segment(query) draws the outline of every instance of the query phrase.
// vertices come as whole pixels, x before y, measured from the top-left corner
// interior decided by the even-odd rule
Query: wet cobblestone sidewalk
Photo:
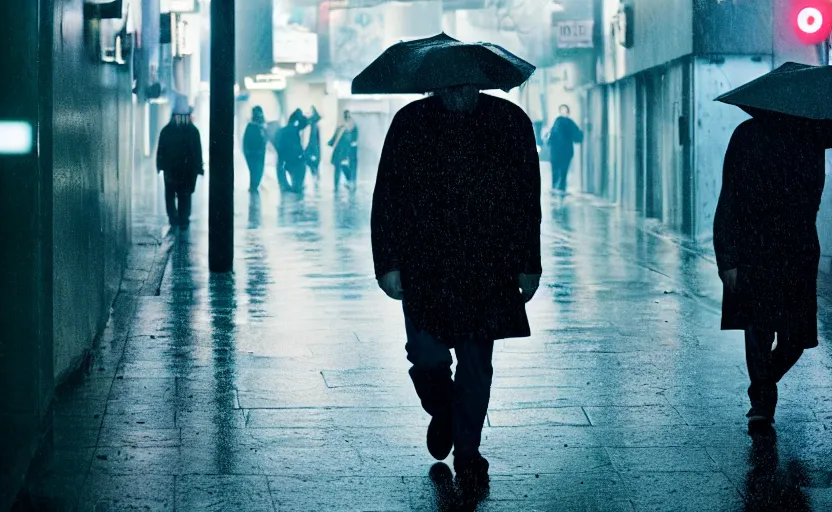
[[[423,443],[428,421],[408,380],[400,306],[375,288],[369,239],[369,191],[352,198],[310,193],[304,201],[281,200],[268,192],[250,203],[248,194],[237,198],[235,274],[211,277],[207,270],[207,221],[198,214],[191,231],[179,234],[157,294],[149,293],[165,238],[137,248],[89,376],[59,391],[50,443],[28,480],[28,498],[53,510],[419,511],[452,510],[447,497],[428,475],[433,462]],[[741,334],[718,331],[720,290],[712,260],[621,220],[615,210],[573,197],[560,209],[544,198],[543,283],[529,307],[533,337],[496,343],[495,377],[482,451],[491,463],[491,491],[478,511],[651,511],[832,510],[832,403],[827,300],[820,301],[822,346],[807,353],[781,386],[777,446],[754,446],[745,432],[746,381]]]

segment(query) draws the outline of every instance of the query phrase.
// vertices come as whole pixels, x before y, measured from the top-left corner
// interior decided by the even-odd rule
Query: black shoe
[[[429,425],[427,432],[427,446],[430,453],[436,460],[443,460],[447,458],[451,451],[453,444],[452,416],[449,412],[448,414],[434,416]]]
[[[487,460],[478,453],[474,456],[456,456],[453,463],[456,474],[456,482],[464,501],[478,501],[483,499],[487,496],[489,488],[489,478],[488,474],[489,464]]]
[[[772,429],[775,421],[772,414],[767,410],[752,407],[747,414],[748,422],[748,431],[750,435],[761,434],[768,434]]]

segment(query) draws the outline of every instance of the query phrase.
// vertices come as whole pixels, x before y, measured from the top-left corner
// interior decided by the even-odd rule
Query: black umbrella
[[[716,101],[738,106],[753,116],[758,117],[776,114],[817,121],[832,120],[832,102],[829,101],[832,90],[832,66],[813,66],[789,62],[756,79],[718,97]]]
[[[420,94],[460,85],[473,85],[482,90],[500,89],[506,92],[526,82],[536,67],[499,46],[489,43],[463,43],[443,33],[429,38],[397,43],[386,50],[352,81],[352,94]]]

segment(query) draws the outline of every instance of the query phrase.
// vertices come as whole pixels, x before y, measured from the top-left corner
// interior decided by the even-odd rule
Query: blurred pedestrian
[[[261,106],[255,106],[252,110],[252,117],[245,130],[243,141],[243,152],[249,169],[250,177],[250,192],[257,192],[264,172],[267,140],[266,123],[264,112]]]
[[[191,196],[194,191],[198,175],[203,174],[203,165],[201,139],[199,131],[191,122],[192,111],[184,97],[176,100],[171,121],[163,128],[159,137],[156,159],[157,170],[164,173],[166,211],[171,226],[178,226],[182,229],[188,229],[191,210]]]
[[[306,164],[313,179],[317,183],[319,179],[319,173],[321,149],[320,133],[319,122],[321,117],[314,106],[311,109],[311,113],[308,119],[309,127],[309,137],[305,151]]]
[[[307,126],[307,119],[300,109],[296,109],[290,116],[287,126],[281,129],[279,134],[278,157],[278,179],[282,191],[290,191],[296,193],[302,193],[306,171],[306,164],[304,156],[304,150],[301,140],[301,131]]]
[[[488,461],[479,453],[481,433],[488,406],[493,372],[491,360],[495,339],[530,336],[525,306],[537,290],[541,273],[540,250],[540,180],[538,156],[532,122],[520,108],[508,101],[480,93],[477,86],[465,85],[444,89],[431,97],[411,103],[397,113],[385,138],[373,200],[371,222],[375,273],[380,287],[391,298],[403,301],[410,375],[425,412],[433,416],[427,433],[427,449],[440,461],[454,448],[454,467],[465,486],[487,484]],[[451,371],[451,348],[456,351],[457,363],[455,381]]]
[[[820,253],[816,222],[825,180],[824,148],[829,146],[828,135],[816,122],[770,113],[762,113],[744,122],[733,133],[725,156],[721,191],[714,220],[714,245],[720,276],[724,284],[721,328],[743,330],[745,334],[746,360],[751,383],[748,391],[751,407],[747,415],[750,433],[769,428],[773,425],[778,396],[777,384],[800,357],[804,350],[818,346],[816,282]]]
[[[347,181],[347,188],[354,190],[355,178],[355,169],[357,165],[357,144],[358,131],[349,111],[345,111],[343,115],[344,122],[338,126],[335,133],[328,143],[333,149],[331,161],[334,167],[334,181],[335,191],[337,192],[339,188],[342,175]]]
[[[552,173],[552,189],[563,198],[566,194],[568,172],[574,155],[574,144],[583,142],[583,134],[575,122],[570,118],[570,108],[566,105],[560,105],[559,110],[559,115],[556,119],[550,132],[548,142],[550,150],[550,158]]]

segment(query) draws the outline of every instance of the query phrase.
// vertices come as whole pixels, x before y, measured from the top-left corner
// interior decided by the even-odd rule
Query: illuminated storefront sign
[[[30,123],[22,121],[0,121],[0,155],[25,155],[31,153],[33,146],[33,128]]]

